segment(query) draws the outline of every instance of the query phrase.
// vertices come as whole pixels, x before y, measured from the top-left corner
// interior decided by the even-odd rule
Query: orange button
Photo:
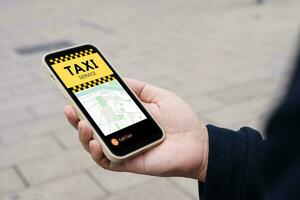
[[[111,142],[114,146],[118,146],[119,145],[119,141],[117,139],[113,138],[112,140],[111,138]]]

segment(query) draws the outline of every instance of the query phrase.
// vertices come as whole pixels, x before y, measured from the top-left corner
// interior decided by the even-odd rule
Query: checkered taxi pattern
[[[89,49],[87,50],[76,52],[62,56],[54,58],[49,60],[50,62],[50,64],[56,64],[70,60],[79,58],[94,53],[94,50],[93,49]]]
[[[95,86],[111,81],[115,79],[114,75],[107,75],[109,76],[102,77],[85,83],[77,85],[73,87],[69,88],[73,93],[79,92]]]

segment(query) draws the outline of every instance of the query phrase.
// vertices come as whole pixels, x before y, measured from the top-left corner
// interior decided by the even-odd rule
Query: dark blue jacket
[[[245,127],[236,132],[231,130],[220,128],[208,124],[209,138],[209,160],[206,180],[205,184],[199,183],[199,194],[202,200],[281,200],[300,199],[300,51],[299,53],[292,81],[289,86],[286,96],[280,106],[269,120],[267,131],[267,140],[263,141],[259,133],[251,128]]]

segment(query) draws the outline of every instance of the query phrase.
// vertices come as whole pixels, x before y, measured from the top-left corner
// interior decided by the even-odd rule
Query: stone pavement
[[[265,4],[258,6],[254,4],[254,0],[199,1],[195,0],[145,1],[132,0],[112,1],[92,1],[64,0],[60,1],[13,0],[0,2],[0,37],[0,62],[1,66],[0,81],[0,114],[0,199],[18,200],[71,199],[107,199],[111,200],[128,199],[197,199],[197,181],[180,178],[161,178],[105,171],[96,166],[80,145],[75,132],[66,121],[63,115],[63,106],[67,103],[58,90],[49,80],[41,63],[42,55],[49,50],[71,44],[92,43],[99,47],[111,62],[124,76],[143,80],[175,92],[187,101],[199,116],[205,122],[236,129],[246,125],[262,130],[272,107],[278,103],[290,73],[299,30],[300,4],[299,0],[267,0]]]

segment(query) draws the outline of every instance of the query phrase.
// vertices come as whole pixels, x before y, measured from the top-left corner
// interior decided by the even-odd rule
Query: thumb
[[[138,97],[140,100],[146,103],[156,103],[163,97],[170,94],[171,92],[168,91],[146,83],[141,81],[127,78],[124,78],[124,80],[127,84],[134,92]]]

